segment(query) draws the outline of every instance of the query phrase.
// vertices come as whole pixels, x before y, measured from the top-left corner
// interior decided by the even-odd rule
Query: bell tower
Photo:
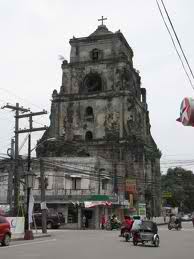
[[[97,141],[101,141],[114,140],[118,142],[121,139],[129,138],[133,130],[137,133],[142,136],[149,131],[149,126],[146,130],[146,117],[147,111],[146,98],[142,98],[142,90],[140,86],[140,78],[139,74],[133,67],[133,52],[120,30],[114,33],[110,31],[103,23],[105,19],[102,17],[102,24],[91,34],[88,37],[78,38],[73,37],[70,41],[71,49],[69,64],[65,59],[62,65],[62,85],[58,94],[55,89],[53,94],[50,131],[53,136],[62,138],[66,141],[73,141],[90,142],[94,141],[94,145],[96,146]],[[135,121],[138,121],[138,126],[134,128]],[[144,96],[146,95],[144,90]]]
[[[127,182],[130,183],[132,179],[136,181],[137,193],[134,193],[134,200],[138,198],[139,202],[145,202],[145,194],[147,189],[154,180],[156,185],[160,179],[160,153],[150,131],[150,126],[149,114],[146,97],[146,89],[141,87],[141,78],[138,71],[133,66],[133,52],[121,31],[111,32],[104,24],[105,18],[100,19],[101,23],[93,33],[86,37],[77,38],[73,37],[69,42],[71,46],[70,58],[70,62],[64,60],[62,64],[62,83],[59,91],[54,90],[52,96],[52,102],[50,120],[50,126],[42,138],[51,138],[55,137],[57,140],[54,144],[45,142],[37,151],[42,156],[65,157],[79,157],[84,156],[99,157],[103,159],[104,163],[110,163],[112,167],[112,172],[114,180],[114,192],[126,193],[128,188],[126,199],[129,199],[131,186],[127,187]],[[159,197],[160,195],[159,191],[155,187],[153,197]],[[152,198],[152,202],[158,206],[158,212],[161,205],[158,198],[158,202]]]

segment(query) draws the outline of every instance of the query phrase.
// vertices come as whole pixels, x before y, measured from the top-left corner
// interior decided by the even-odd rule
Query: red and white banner
[[[184,98],[181,104],[180,112],[180,116],[177,120],[177,121],[182,123],[185,126],[190,126],[194,127],[194,100],[193,98],[189,98],[188,97]]]
[[[85,208],[93,208],[97,206],[111,206],[112,204],[112,202],[108,201],[85,201],[84,204]]]

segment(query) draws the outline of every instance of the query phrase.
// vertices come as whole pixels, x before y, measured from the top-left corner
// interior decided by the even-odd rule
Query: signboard
[[[6,218],[10,224],[11,229],[11,233],[14,234],[20,234],[24,233],[24,217],[6,217]]]
[[[177,120],[177,121],[182,123],[185,126],[190,126],[194,127],[194,99],[192,98],[187,97],[185,98],[184,98],[181,104],[180,111],[180,116]]]
[[[165,198],[171,198],[172,197],[172,193],[170,192],[163,192],[162,197]]]
[[[146,204],[144,203],[139,203],[138,208],[139,216],[144,217],[146,217]]]
[[[45,201],[43,202],[41,202],[40,207],[41,205],[41,210],[46,210],[47,209],[47,205]]]
[[[125,184],[125,188],[126,192],[133,194],[136,194],[137,193],[136,184],[136,180],[135,179],[127,178]]]
[[[133,207],[133,194],[129,194],[129,203],[130,205],[128,206]]]
[[[0,216],[2,214],[3,215],[8,212],[9,212],[10,208],[10,205],[0,205]]]

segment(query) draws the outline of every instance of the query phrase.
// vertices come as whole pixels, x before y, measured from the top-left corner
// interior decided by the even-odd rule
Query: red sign
[[[136,180],[132,179],[127,179],[126,182],[126,187],[125,185],[126,189],[125,188],[126,192],[133,194],[137,193],[136,184]]]

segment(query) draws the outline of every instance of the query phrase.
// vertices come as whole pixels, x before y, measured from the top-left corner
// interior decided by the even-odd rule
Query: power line
[[[8,93],[9,94],[13,96],[18,99],[22,100],[29,103],[31,105],[39,109],[41,108],[41,107],[33,103],[32,103],[28,100],[24,98],[22,98],[22,97],[17,95],[13,92],[8,90],[1,87],[0,86],[0,90],[1,90]],[[0,100],[4,102],[6,101]]]
[[[194,75],[192,70],[190,66],[187,58],[184,52],[181,44],[176,32],[171,20],[167,10],[163,1],[164,0],[161,0],[163,6],[169,21],[175,36],[177,41],[182,53],[188,67],[191,74],[194,80]]]
[[[159,0],[156,0],[157,5],[162,18],[166,28],[169,34],[174,47],[176,52],[178,56],[184,71],[186,75],[193,90],[194,90],[194,86],[193,85],[190,77],[186,69],[183,61],[176,46],[175,42],[170,31],[170,29],[169,29],[164,17],[158,1]]]

